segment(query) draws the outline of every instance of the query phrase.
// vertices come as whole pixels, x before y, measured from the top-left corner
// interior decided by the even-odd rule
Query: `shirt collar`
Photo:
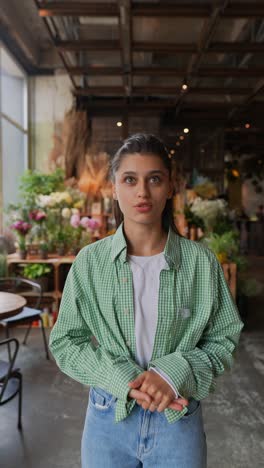
[[[175,233],[170,227],[169,229],[168,238],[164,250],[164,255],[167,262],[170,268],[179,268],[181,259],[180,252],[180,236]],[[123,221],[117,229],[113,237],[112,243],[111,254],[111,258],[113,262],[119,257],[123,263],[127,261],[127,245],[123,230]]]

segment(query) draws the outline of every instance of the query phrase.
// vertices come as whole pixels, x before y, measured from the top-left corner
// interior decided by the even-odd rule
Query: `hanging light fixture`
[[[188,88],[188,86],[186,78],[184,78],[182,85],[182,91],[186,91]]]

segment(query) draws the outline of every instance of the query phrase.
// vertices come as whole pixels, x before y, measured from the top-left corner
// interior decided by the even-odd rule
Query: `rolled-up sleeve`
[[[216,389],[216,378],[222,374],[225,370],[230,370],[232,366],[241,331],[244,325],[240,318],[238,311],[224,276],[221,266],[215,257],[213,257],[211,268],[212,268],[212,284],[214,301],[209,321],[203,333],[201,338],[194,349],[185,352],[179,350],[149,362],[149,367],[152,366],[162,369],[170,378],[181,395],[187,398],[192,397],[198,400],[205,398]]]
[[[83,384],[91,386],[98,386],[106,390],[121,400],[126,400],[130,389],[127,383],[134,379],[145,370],[136,364],[130,357],[125,355],[115,356],[104,349],[100,345],[96,346],[91,339],[93,335],[89,327],[83,317],[83,311],[88,307],[95,307],[89,300],[89,294],[85,291],[85,287],[83,278],[87,278],[87,261],[84,254],[80,252],[73,264],[68,274],[64,288],[58,318],[51,332],[50,337],[49,346],[59,368],[67,375]]]

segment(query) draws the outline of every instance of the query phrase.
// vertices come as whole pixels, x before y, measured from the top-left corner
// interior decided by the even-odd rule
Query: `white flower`
[[[79,215],[80,213],[79,209],[77,208],[72,208],[71,210],[72,214],[76,214]]]
[[[212,228],[217,218],[221,215],[226,215],[227,209],[227,205],[226,201],[221,199],[211,200],[203,200],[198,196],[193,202],[190,209],[193,213],[203,219],[205,224],[208,229]]]
[[[71,210],[68,208],[63,208],[61,213],[63,218],[68,219],[71,217]]]
[[[42,195],[42,194],[37,197],[37,202],[39,206],[40,207],[44,208],[50,206],[51,199],[50,195]]]

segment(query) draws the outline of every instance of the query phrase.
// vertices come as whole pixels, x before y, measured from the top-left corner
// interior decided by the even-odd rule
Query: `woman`
[[[172,198],[171,161],[162,142],[154,136],[138,134],[128,138],[113,158],[111,165],[115,211],[118,229],[115,234],[83,248],[74,262],[66,280],[58,319],[51,333],[50,348],[61,370],[76,380],[90,386],[89,400],[82,440],[82,468],[154,468],[206,468],[206,444],[200,400],[206,398],[215,388],[215,378],[232,366],[234,353],[243,326],[225,280],[221,267],[213,253],[199,244],[179,236],[173,222]],[[92,336],[96,337],[97,345],[92,340]]]

